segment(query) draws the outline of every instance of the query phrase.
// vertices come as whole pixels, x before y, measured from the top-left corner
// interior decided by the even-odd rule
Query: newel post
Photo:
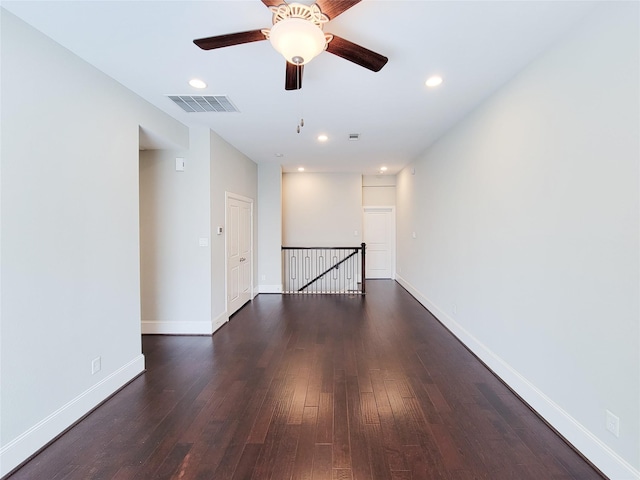
[[[366,245],[363,241],[363,243],[361,243],[362,254],[361,269],[361,286],[362,284],[361,293],[363,295],[365,295],[366,291],[365,281],[366,283],[365,274],[365,269],[366,263],[365,259],[366,249]]]

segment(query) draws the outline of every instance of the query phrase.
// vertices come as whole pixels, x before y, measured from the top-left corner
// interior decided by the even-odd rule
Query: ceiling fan
[[[286,3],[286,0],[261,0],[273,13],[271,29],[259,29],[204,38],[193,40],[196,45],[204,50],[208,50],[269,39],[277,51],[286,58],[285,90],[299,90],[302,85],[302,74],[304,65],[324,50],[375,72],[379,71],[387,62],[388,58],[336,35],[323,33],[323,28],[325,24],[361,1],[362,0],[317,0],[314,4],[309,6],[297,3]]]

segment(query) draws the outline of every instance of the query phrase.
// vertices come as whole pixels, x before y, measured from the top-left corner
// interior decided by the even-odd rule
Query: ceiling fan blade
[[[285,89],[288,90],[296,90],[302,88],[302,78],[304,69],[304,65],[297,65],[287,62],[286,66]]]
[[[276,7],[280,5],[281,4],[285,3],[285,0],[262,0],[262,2],[265,6],[269,7],[274,6]]]
[[[333,19],[342,13],[347,10],[361,1],[362,0],[316,0],[316,3],[320,9],[329,19]]]
[[[331,53],[375,72],[379,72],[387,62],[388,58],[354,43],[340,37],[334,35],[327,47],[327,51]]]
[[[252,31],[247,31],[209,37],[194,40],[194,43],[203,50],[208,50],[220,48],[247,43],[264,40],[267,39],[261,30],[250,30]]]

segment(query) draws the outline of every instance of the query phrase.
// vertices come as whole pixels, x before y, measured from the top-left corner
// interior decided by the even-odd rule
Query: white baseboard
[[[221,314],[215,319],[212,320],[212,333],[216,331],[226,323],[229,319],[229,317],[226,311]]]
[[[228,316],[226,311],[210,321],[141,321],[141,328],[142,334],[178,335],[211,335],[228,321]]]
[[[569,442],[600,470],[612,480],[640,480],[640,472],[622,458],[592,433],[507,363],[476,338],[408,282],[396,273],[396,280],[401,285],[426,308],[498,376]]]
[[[213,333],[212,322],[206,321],[187,321],[183,322],[177,321],[164,322],[154,321],[142,321],[141,326],[142,334],[154,334],[177,335],[210,335]]]
[[[281,294],[282,292],[282,286],[281,284],[279,285],[259,285],[258,288],[258,292],[262,294]]]
[[[76,397],[11,441],[0,449],[0,477],[6,475],[88,413],[107,398],[145,370],[144,356],[141,354]]]

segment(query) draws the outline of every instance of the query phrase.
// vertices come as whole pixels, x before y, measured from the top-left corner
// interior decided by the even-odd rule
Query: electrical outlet
[[[91,366],[91,370],[92,374],[95,374],[101,370],[101,357],[99,356],[92,360]]]
[[[619,436],[620,421],[618,417],[608,410],[606,410],[606,429],[610,432],[617,437]]]

